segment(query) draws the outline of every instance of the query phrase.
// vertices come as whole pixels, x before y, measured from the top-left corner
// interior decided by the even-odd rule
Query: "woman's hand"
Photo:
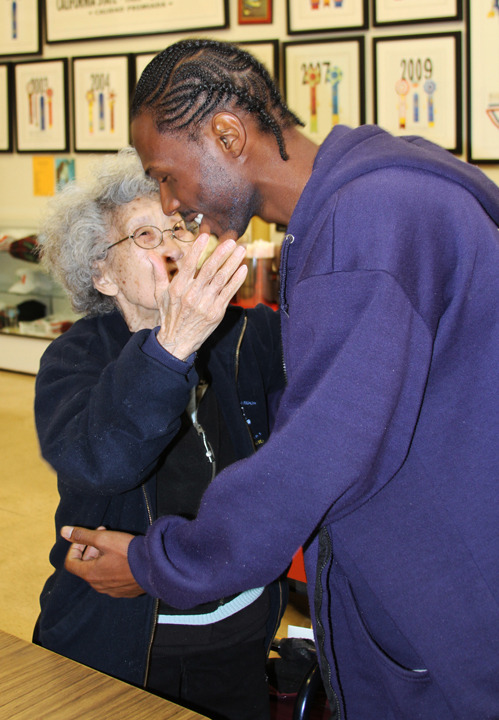
[[[157,336],[158,341],[169,353],[183,361],[200,347],[222,320],[229,302],[244,282],[247,272],[247,267],[241,264],[245,256],[245,248],[231,239],[221,242],[198,271],[199,260],[209,240],[209,234],[203,233],[196,239],[185,256],[179,269],[170,282],[168,278],[167,268],[161,256],[151,253],[150,260],[153,266],[155,283],[155,294],[160,316],[160,329]]]

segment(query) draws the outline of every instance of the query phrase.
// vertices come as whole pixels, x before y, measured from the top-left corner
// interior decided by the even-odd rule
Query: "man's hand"
[[[78,527],[63,527],[60,535],[72,543],[67,555],[65,563],[66,570],[78,576],[90,584],[93,589],[100,593],[104,593],[116,598],[133,598],[145,593],[136,582],[130,570],[127,558],[128,546],[134,536],[126,533],[105,530],[100,528],[96,530],[90,530]]]

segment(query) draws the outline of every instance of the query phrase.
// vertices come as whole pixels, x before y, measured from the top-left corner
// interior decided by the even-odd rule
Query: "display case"
[[[69,301],[65,295],[63,289],[42,271],[38,263],[21,257],[17,257],[11,252],[12,242],[20,238],[27,238],[33,233],[28,229],[1,229],[0,234],[0,369],[33,374],[37,373],[41,356],[52,340],[62,333],[76,318],[72,312]]]

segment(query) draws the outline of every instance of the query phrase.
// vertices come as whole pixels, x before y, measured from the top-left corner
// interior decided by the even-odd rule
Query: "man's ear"
[[[98,262],[96,264],[96,273],[93,277],[92,280],[94,288],[104,295],[115,297],[118,293],[118,288],[107,268],[102,263]]]
[[[243,151],[246,144],[247,136],[245,126],[239,116],[227,111],[222,111],[214,115],[211,122],[211,131],[216,142],[224,152],[227,152],[234,157],[239,157]]]

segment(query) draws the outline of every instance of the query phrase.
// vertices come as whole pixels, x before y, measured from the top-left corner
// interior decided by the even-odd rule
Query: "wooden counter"
[[[203,716],[181,707],[40,647],[19,639],[0,630],[0,720],[81,720],[163,720],[172,718],[176,720],[200,720]]]

